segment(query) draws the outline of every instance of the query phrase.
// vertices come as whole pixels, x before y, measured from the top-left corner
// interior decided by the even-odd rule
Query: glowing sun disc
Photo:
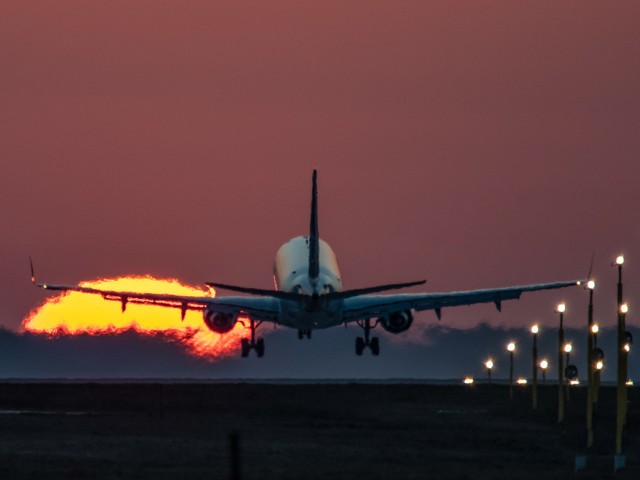
[[[237,323],[231,331],[225,334],[219,334],[209,330],[204,324],[201,311],[188,311],[182,322],[179,308],[169,308],[150,305],[128,304],[125,312],[121,312],[121,304],[116,301],[105,301],[101,296],[76,292],[67,292],[48,298],[39,306],[30,312],[22,324],[24,331],[54,336],[87,334],[98,335],[111,335],[133,330],[142,335],[154,335],[161,331],[167,339],[180,342],[190,354],[211,360],[237,354],[240,339],[247,335],[242,323]],[[156,293],[189,296],[212,296],[212,292],[184,284],[174,279],[159,279],[148,276],[125,276],[117,278],[102,279],[83,282],[82,286],[118,291]]]

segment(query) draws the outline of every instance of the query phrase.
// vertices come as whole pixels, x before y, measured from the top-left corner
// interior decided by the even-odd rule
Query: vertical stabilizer
[[[317,200],[317,171],[315,168],[313,172],[312,183],[311,217],[310,220],[309,247],[309,277],[313,279],[317,278],[319,275],[319,242],[318,223]]]

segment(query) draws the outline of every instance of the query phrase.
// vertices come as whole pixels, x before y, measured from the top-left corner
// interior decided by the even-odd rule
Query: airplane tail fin
[[[309,269],[308,274],[310,278],[314,279],[319,276],[319,240],[318,223],[317,200],[317,170],[314,168],[312,179],[312,189],[311,212],[310,222],[309,245]]]

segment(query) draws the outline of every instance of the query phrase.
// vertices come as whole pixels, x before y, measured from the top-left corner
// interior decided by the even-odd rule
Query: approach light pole
[[[601,380],[601,371],[605,368],[605,364],[604,360],[597,360],[594,367],[595,369],[594,375],[596,384],[595,385],[595,399],[594,410],[597,410],[598,405],[599,391]]]
[[[484,364],[487,370],[488,380],[488,384],[491,385],[492,383],[492,381],[491,372],[494,367],[494,363],[492,359],[490,358]]]
[[[598,348],[597,340],[599,331],[599,325],[594,323],[591,328],[591,332],[593,336],[593,369],[594,367],[593,376],[594,385],[593,392],[593,411],[596,412],[599,398],[600,379],[601,371],[604,366],[604,352]]]
[[[570,356],[572,349],[572,345],[569,341],[564,346],[564,350],[566,357],[566,365],[565,369],[569,367],[571,365],[570,362]],[[568,403],[570,399],[570,392],[569,390],[570,386],[571,378],[566,378],[565,384],[566,392],[566,399]]]
[[[507,349],[509,353],[510,359],[510,372],[509,376],[510,394],[510,399],[513,399],[513,362],[514,352],[516,348],[515,342],[511,342],[507,345]]]
[[[563,316],[566,309],[566,304],[562,303],[557,306],[556,311],[559,315],[560,325],[559,324],[558,345],[558,423],[560,423],[564,420],[565,398],[563,387],[563,372],[564,374],[563,357],[564,331],[563,326]]]
[[[593,416],[595,392],[595,380],[594,367],[595,357],[594,353],[595,347],[595,342],[594,337],[597,333],[597,326],[593,322],[593,297],[595,286],[595,280],[589,280],[587,283],[587,288],[589,292],[588,321],[587,340],[587,406],[586,413],[587,435],[587,448],[593,447]],[[595,333],[594,326],[596,327]]]
[[[542,380],[544,386],[546,383],[546,372],[549,365],[549,363],[547,359],[542,359],[544,360],[541,360],[539,365],[542,371]]]
[[[629,311],[628,303],[623,303],[620,308],[620,311],[622,319],[623,334],[623,370],[625,381],[625,386],[629,386],[628,369],[628,357],[633,341],[631,333],[626,330],[626,316]],[[628,389],[624,388],[624,426],[626,429],[627,420],[628,400]]]
[[[531,328],[531,332],[533,335],[532,366],[533,371],[532,374],[532,407],[534,410],[537,408],[538,398],[537,386],[538,368],[538,360],[537,335],[539,332],[539,328],[538,324],[534,324]]]
[[[611,265],[617,268],[618,272],[617,295],[618,313],[617,330],[617,381],[616,396],[617,400],[616,419],[616,455],[622,455],[622,445],[623,431],[625,423],[626,383],[625,358],[624,345],[624,330],[623,299],[622,268],[625,260],[623,255],[619,255]]]
[[[566,355],[566,363],[569,364],[570,362],[570,354],[572,350],[572,343],[568,342],[564,345],[564,351]]]

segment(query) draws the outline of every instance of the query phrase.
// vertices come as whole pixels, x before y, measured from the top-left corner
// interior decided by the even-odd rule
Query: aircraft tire
[[[371,351],[374,356],[378,356],[380,352],[379,338],[374,336],[371,340],[370,347]]]
[[[257,355],[260,358],[264,356],[265,350],[265,343],[263,338],[259,338],[257,341],[255,346]]]
[[[249,354],[250,350],[250,347],[249,342],[246,338],[242,338],[244,339],[241,339],[241,357],[243,358],[247,358]]]
[[[361,356],[365,347],[364,340],[361,336],[356,338],[355,347],[356,355]]]

